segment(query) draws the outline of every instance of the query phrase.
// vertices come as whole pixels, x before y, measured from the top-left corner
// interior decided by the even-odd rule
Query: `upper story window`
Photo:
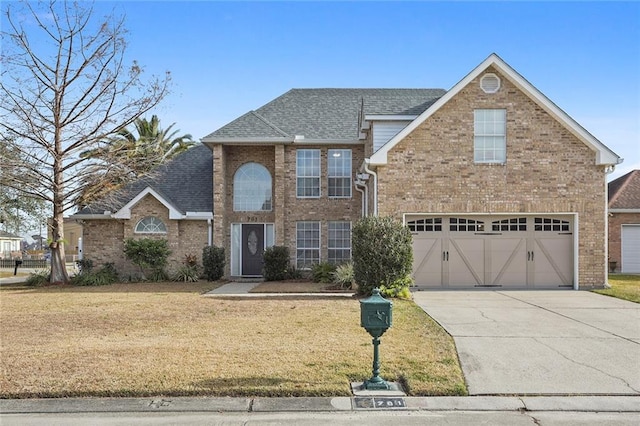
[[[233,201],[234,211],[271,211],[272,207],[272,179],[268,170],[263,166],[257,163],[248,163],[241,166],[236,172],[234,176]]]
[[[351,185],[352,163],[352,153],[350,149],[328,149],[328,196],[338,198],[347,198],[351,197]]]
[[[506,109],[479,109],[474,111],[474,161],[477,163],[506,163]]]
[[[296,152],[296,166],[297,188],[297,198],[320,198],[320,149],[298,149]]]
[[[166,226],[163,221],[156,217],[152,216],[148,216],[140,220],[137,224],[134,231],[136,233],[161,233],[166,234],[167,230]]]

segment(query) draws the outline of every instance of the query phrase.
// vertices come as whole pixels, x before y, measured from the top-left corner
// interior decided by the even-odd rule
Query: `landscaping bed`
[[[200,296],[215,286],[211,283],[126,283],[91,287],[0,288],[0,342],[0,398],[35,397],[196,395],[221,396],[350,396],[349,383],[371,377],[372,339],[360,326],[358,299],[294,299],[278,300],[260,299],[226,300]],[[452,338],[411,301],[394,300],[393,327],[381,338],[382,375],[384,379],[405,382],[410,395],[462,395],[467,393]]]

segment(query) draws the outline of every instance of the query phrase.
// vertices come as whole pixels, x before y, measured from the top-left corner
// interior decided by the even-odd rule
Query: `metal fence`
[[[19,267],[20,268],[26,268],[43,269],[48,267],[48,262],[43,259],[24,259]],[[14,268],[16,264],[14,259],[0,259],[0,268]]]

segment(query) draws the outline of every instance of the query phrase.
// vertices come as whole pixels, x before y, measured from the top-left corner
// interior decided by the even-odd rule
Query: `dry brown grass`
[[[202,297],[201,293],[212,288],[212,283],[162,283],[158,284],[119,284],[102,287],[23,289],[18,288],[0,289],[0,397],[128,396],[174,395],[284,396],[319,396],[350,395],[349,382],[370,377],[372,350],[371,339],[359,325],[359,304],[357,300],[299,299],[224,300]],[[382,375],[389,380],[405,380],[412,395],[441,395],[464,394],[466,390],[452,339],[414,304],[406,301],[394,301],[394,326],[381,338]]]

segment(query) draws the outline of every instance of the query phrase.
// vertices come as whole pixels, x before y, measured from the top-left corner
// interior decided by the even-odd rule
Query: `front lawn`
[[[640,275],[634,275],[612,274],[609,278],[610,289],[594,290],[597,293],[612,296],[618,298],[640,303]]]
[[[144,283],[140,284],[117,284],[101,287],[0,288],[0,398],[29,397],[195,395],[227,396],[350,396],[349,381],[362,381],[371,375],[372,347],[370,336],[359,326],[359,302],[355,299],[267,299],[231,300],[203,297],[202,293],[211,289],[212,283]],[[411,395],[459,395],[467,393],[452,339],[413,302],[395,300],[393,328],[384,335],[380,346],[383,378],[407,382]]]

